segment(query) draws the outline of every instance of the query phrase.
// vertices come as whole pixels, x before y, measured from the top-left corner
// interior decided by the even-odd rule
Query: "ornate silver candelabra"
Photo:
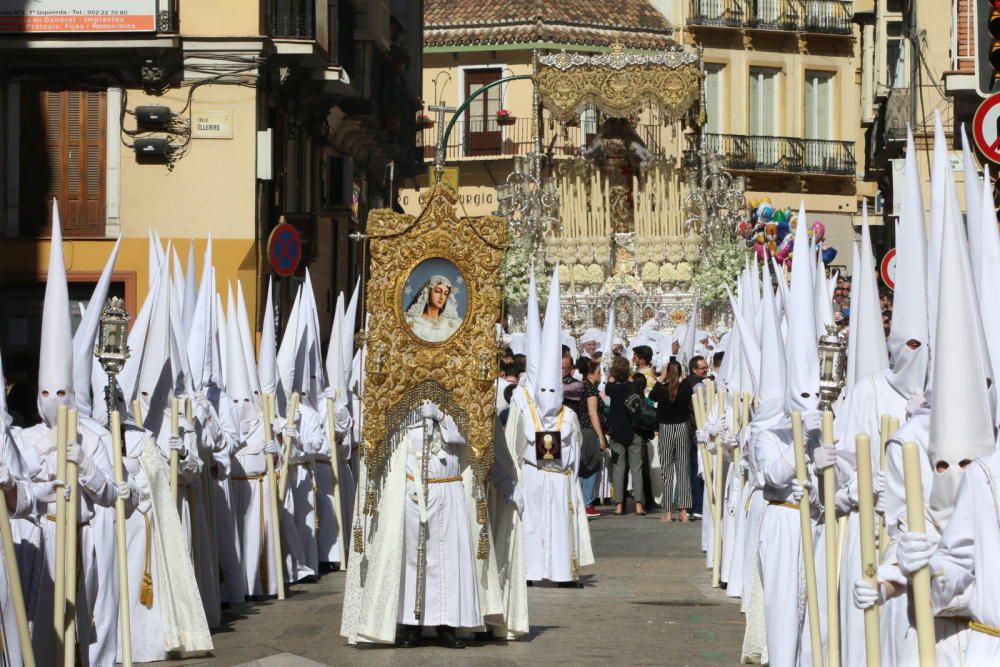
[[[127,324],[130,317],[125,309],[124,302],[117,297],[111,297],[103,307],[99,322],[99,333],[95,345],[94,353],[108,377],[105,393],[109,429],[111,422],[111,413],[116,409],[115,402],[116,376],[122,371],[130,353],[127,343]]]
[[[685,224],[690,229],[700,231],[702,239],[709,239],[722,230],[735,230],[736,225],[748,216],[748,209],[745,197],[746,183],[744,176],[734,177],[723,170],[723,157],[708,148],[704,131],[699,136],[699,147],[685,151],[684,159],[687,169],[688,193],[684,199]]]

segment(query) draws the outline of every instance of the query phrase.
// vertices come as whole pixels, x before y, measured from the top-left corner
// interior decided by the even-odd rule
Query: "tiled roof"
[[[520,43],[537,41],[595,45],[610,45],[618,41],[627,47],[656,49],[672,45],[672,27],[663,15],[645,0],[477,0],[426,0],[424,38],[425,46],[481,45]]]

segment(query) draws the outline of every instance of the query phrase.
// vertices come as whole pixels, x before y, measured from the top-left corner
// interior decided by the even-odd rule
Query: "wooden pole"
[[[911,575],[913,607],[918,637],[919,662],[921,667],[936,667],[936,641],[931,597],[930,569],[926,566]],[[917,533],[926,533],[920,462],[921,453],[915,442],[906,442],[902,446],[908,530]]]
[[[892,438],[899,426],[899,420],[894,417],[886,415],[884,430],[885,434],[881,436],[881,445],[879,461],[879,468],[884,474],[886,463],[886,450],[888,441]],[[878,515],[879,533],[879,547],[880,557],[884,556],[888,548],[890,540],[884,514]]]
[[[134,400],[132,405],[133,411],[133,420],[136,426],[142,428],[143,421],[141,404],[139,400]]]
[[[12,528],[6,500],[0,491],[0,538],[2,542],[3,554],[12,604],[16,622],[24,667],[35,667],[33,648],[26,611],[23,590],[20,577],[13,540]],[[2,455],[6,455],[7,438],[9,434],[3,433],[0,436],[5,442]]]
[[[806,586],[806,596],[812,654],[817,662],[822,653],[817,584],[809,494],[806,490],[799,502],[802,547],[803,551],[804,575]],[[796,474],[796,478],[800,484],[804,485],[807,478],[805,458],[805,448],[801,416],[800,412],[792,412],[791,418]]]
[[[66,460],[66,481],[70,496],[67,505],[67,514],[65,530],[66,555],[65,556],[66,628],[64,636],[64,667],[75,667],[76,659],[76,610],[79,539],[79,484],[78,463]],[[77,442],[78,432],[78,411],[72,408],[67,412],[66,440],[67,444]]]
[[[870,437],[866,434],[857,434],[856,439],[856,450],[860,540],[861,556],[861,574],[863,579],[877,590],[879,584],[876,578],[877,564],[877,554],[875,540],[874,501],[870,444]],[[866,658],[868,667],[877,667],[881,664],[879,624],[879,608],[874,605],[864,610],[864,619]]]
[[[131,627],[130,622],[130,602],[128,582],[125,512],[125,500],[116,497],[115,504],[115,531],[119,592],[119,621],[122,667],[132,667]],[[120,413],[116,410],[111,413],[111,429],[113,456],[112,460],[115,479],[118,484],[124,482],[123,455],[123,446]]]
[[[56,521],[54,579],[54,620],[55,664],[60,665],[64,664],[65,655],[64,646],[66,602],[65,585],[65,574],[67,503],[63,490],[56,489]],[[57,463],[56,478],[65,482],[67,469],[66,460],[68,408],[64,405],[59,405],[57,415],[56,439],[57,455]]]
[[[713,534],[713,553],[712,582],[713,587],[717,588],[721,587],[722,533],[722,512],[724,504],[724,476],[723,471],[725,455],[721,435],[716,438],[712,481],[715,500],[712,517],[714,529]],[[717,418],[721,419],[725,406],[725,393],[721,386],[716,394],[717,402],[716,408]]]
[[[326,402],[327,412],[327,424],[331,452],[330,457],[331,472],[333,480],[333,506],[335,518],[337,523],[339,555],[341,569],[346,566],[345,550],[344,545],[347,534],[345,530],[341,505],[340,483],[339,476],[338,442],[335,428],[334,401],[328,398]]]
[[[714,509],[712,478],[712,469],[710,455],[706,446],[702,443],[698,443],[698,447],[702,462],[704,487],[710,491],[706,494],[708,498],[710,517],[714,517]],[[706,410],[702,391],[695,389],[692,399],[692,403],[695,415],[696,427],[700,430],[704,429],[706,420]]]
[[[266,472],[268,488],[271,501],[269,510],[273,529],[272,550],[272,557],[277,565],[277,600],[285,600],[285,586],[282,574],[282,553],[280,531],[280,519],[274,454],[266,454]],[[271,443],[273,439],[272,422],[274,407],[274,395],[266,392],[263,396],[264,419],[263,424],[266,442]]]
[[[179,461],[179,454],[177,450],[173,449],[169,453],[170,476],[169,484],[171,493],[176,504],[178,497]],[[179,437],[179,400],[175,397],[171,397],[171,436],[175,438]]]
[[[835,498],[836,494],[836,477],[835,466],[830,466],[823,471],[824,527],[825,532],[824,541],[826,561],[826,581],[827,629],[828,642],[827,647],[827,667],[840,667],[839,588],[837,561],[838,536]],[[833,413],[829,410],[824,410],[822,431],[823,445],[830,447],[834,445],[833,422]]]
[[[283,459],[281,463],[281,473],[278,482],[278,495],[279,507],[283,504],[287,488],[287,483],[289,471],[291,452],[291,443],[289,438],[285,438],[283,450]],[[294,426],[298,411],[299,397],[299,392],[292,392],[289,402],[286,418],[288,426]]]

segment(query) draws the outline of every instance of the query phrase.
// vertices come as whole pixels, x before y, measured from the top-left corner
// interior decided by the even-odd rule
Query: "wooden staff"
[[[12,604],[16,622],[24,667],[34,667],[35,663],[23,592],[13,539],[12,529],[5,494],[0,490],[0,538],[2,542],[3,554]],[[0,438],[3,438],[4,446],[0,451],[0,455],[6,456],[7,439],[9,434],[0,432]]]
[[[805,489],[799,504],[805,583],[812,655],[816,661],[821,660],[822,650],[818,598],[809,494]],[[801,416],[800,412],[792,412],[791,419],[795,460],[796,478],[800,485],[804,486],[807,478],[805,458],[805,449]]]
[[[143,421],[141,404],[139,400],[134,400],[132,405],[133,411],[133,420],[135,424],[138,428],[142,428]],[[155,439],[155,433],[154,436]]]
[[[78,569],[79,511],[79,484],[78,463],[66,460],[66,482],[70,495],[67,505],[67,515],[65,529],[65,543],[66,547],[65,564],[66,569],[65,580],[66,604],[65,618],[66,626],[64,638],[64,667],[75,667],[76,659],[76,608]],[[77,443],[78,433],[78,411],[70,407],[67,414],[66,443]]]
[[[936,641],[931,597],[930,569],[926,566],[911,575],[913,607],[918,637],[919,664],[923,667],[936,667]],[[926,533],[920,462],[921,453],[915,442],[905,442],[902,447],[908,530],[917,533]]]
[[[879,469],[884,473],[886,465],[886,450],[888,442],[899,428],[899,420],[891,416],[883,416],[886,422],[883,428],[885,434],[881,438],[881,445],[879,461]],[[888,533],[888,528],[884,514],[878,514],[879,536],[879,547],[880,557],[884,557],[889,545],[890,539]]]
[[[875,522],[873,484],[870,445],[870,437],[866,434],[857,434],[856,439],[856,451],[861,561],[861,574],[863,579],[877,590],[879,584],[876,578],[877,564],[877,554],[875,542]],[[868,667],[878,667],[881,663],[880,651],[879,608],[874,605],[864,610],[864,618],[866,657]]]
[[[207,495],[202,503],[198,503],[198,487],[191,484],[186,484],[186,495],[188,500],[191,531],[192,563],[194,567],[196,581],[200,590],[203,585],[201,567],[201,531],[198,510],[199,505],[206,508]],[[193,406],[190,398],[185,398],[184,406],[187,428],[193,429]],[[175,501],[180,497],[179,477],[174,476],[175,468],[171,468],[172,480],[175,485]],[[195,452],[188,452],[188,456],[201,456],[196,447]],[[205,478],[203,473],[201,479],[203,483]],[[202,473],[206,470],[203,466]]]
[[[698,447],[702,462],[704,487],[710,491],[706,494],[709,502],[709,511],[712,512],[714,508],[712,478],[712,471],[710,455],[705,444],[699,442]],[[702,399],[703,395],[701,391],[696,389],[693,394],[692,401],[693,408],[695,415],[696,426],[698,430],[704,430],[706,418],[705,413],[705,405]],[[714,516],[713,513],[708,516]]]
[[[64,646],[66,605],[65,579],[67,504],[63,490],[56,489],[56,510],[54,584],[54,632],[56,665],[64,664],[65,657]],[[56,442],[57,452],[57,463],[56,478],[65,482],[67,466],[66,460],[68,408],[64,405],[59,405],[57,413]]]
[[[278,496],[279,506],[284,503],[285,496],[287,489],[291,452],[291,439],[286,437],[284,444],[280,478],[278,482]],[[290,426],[294,426],[297,414],[299,401],[299,392],[292,392],[289,402],[286,418],[286,429]]]
[[[279,574],[277,578],[277,600],[285,600],[285,584],[281,574],[282,554],[280,531],[280,522],[277,481],[275,474],[275,467],[274,454],[266,454],[266,473],[269,493],[271,502],[269,510],[273,529],[272,550],[272,557],[277,565],[276,570]],[[263,425],[266,443],[273,442],[272,420],[274,411],[274,395],[266,392],[263,396],[263,404],[264,414]]]
[[[826,563],[826,594],[828,635],[827,654],[827,667],[838,667],[840,663],[839,596],[838,561],[838,538],[836,510],[836,477],[835,466],[831,466],[823,470],[823,488],[825,533],[824,540]],[[822,431],[823,445],[830,447],[834,445],[833,422],[833,412],[824,409]]]
[[[171,449],[169,454],[170,476],[169,484],[171,493],[176,504],[178,497],[179,461],[179,452],[175,449]],[[171,397],[171,435],[174,439],[179,437],[179,400],[175,397]]]
[[[712,577],[713,587],[717,588],[721,587],[722,531],[722,514],[724,503],[724,478],[723,469],[725,457],[721,434],[716,439],[716,449],[714,457],[714,469],[712,478],[715,500],[713,507],[713,558]],[[720,388],[716,395],[718,399],[717,408],[717,418],[721,419],[725,405],[725,392]]]
[[[128,589],[128,579],[125,516],[125,500],[116,497],[115,504],[115,522],[116,556],[118,567],[119,599],[119,618],[120,640],[123,667],[132,667],[132,655],[130,613],[130,601]],[[119,484],[124,483],[124,474],[122,456],[123,448],[120,413],[116,410],[111,413],[112,459],[115,481]]]
[[[334,404],[333,399],[326,399],[327,407],[327,423],[331,453],[331,472],[333,480],[333,505],[338,534],[339,561],[342,568],[346,565],[344,542],[346,536],[342,515],[341,503],[337,439],[335,427]]]

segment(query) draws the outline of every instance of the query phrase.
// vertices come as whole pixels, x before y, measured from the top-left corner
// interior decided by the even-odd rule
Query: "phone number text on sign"
[[[30,8],[25,8],[23,0],[0,0],[0,33],[97,32],[152,32],[156,30],[156,0],[129,1],[125,0],[36,0]]]

